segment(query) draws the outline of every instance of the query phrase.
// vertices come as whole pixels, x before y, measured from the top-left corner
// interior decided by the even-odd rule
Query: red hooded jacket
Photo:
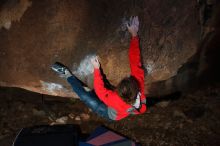
[[[137,111],[132,105],[128,104],[120,97],[116,91],[110,90],[104,87],[104,84],[103,79],[101,73],[99,69],[94,69],[94,88],[96,93],[100,100],[104,102],[108,107],[108,114],[111,120],[119,120],[126,117],[131,114],[140,114],[145,112],[146,110],[146,98],[144,92],[144,71],[141,67],[140,51],[139,44],[139,39],[140,38],[136,37],[131,38],[131,39],[129,51],[129,57],[131,73],[131,76],[135,77],[139,83],[139,85],[141,96],[141,108]]]

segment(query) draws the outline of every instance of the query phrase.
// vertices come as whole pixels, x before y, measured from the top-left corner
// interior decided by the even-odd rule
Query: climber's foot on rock
[[[59,74],[60,77],[68,78],[68,77],[72,76],[72,74],[68,68],[64,65],[58,62],[55,62],[51,67],[52,70]]]

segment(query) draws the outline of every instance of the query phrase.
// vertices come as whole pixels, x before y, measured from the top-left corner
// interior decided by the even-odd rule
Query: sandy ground
[[[183,95],[176,93],[159,100],[154,98],[153,99],[149,98],[148,101],[150,105],[148,112],[142,115],[129,117],[123,120],[116,122],[109,122],[90,112],[88,108],[78,99],[69,99],[54,97],[28,92],[20,89],[10,88],[0,88],[0,146],[11,146],[12,143],[17,133],[21,128],[35,125],[50,124],[75,123],[79,125],[83,133],[89,133],[99,126],[104,125],[134,140],[144,146],[151,145],[170,145],[168,146],[177,145],[187,145],[202,146],[200,145],[215,146],[220,145],[220,90],[219,86],[214,86],[207,88],[203,88],[187,95]]]

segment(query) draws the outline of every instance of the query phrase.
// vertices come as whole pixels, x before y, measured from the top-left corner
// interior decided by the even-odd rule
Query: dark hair
[[[135,101],[135,97],[136,97],[139,91],[139,86],[138,82],[136,78],[132,76],[128,77],[127,77],[122,80],[121,81],[118,85],[116,90],[117,90],[118,93],[120,97],[121,97],[128,103],[133,103],[131,102]]]

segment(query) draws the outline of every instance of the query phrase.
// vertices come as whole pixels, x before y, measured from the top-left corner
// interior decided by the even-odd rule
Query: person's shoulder
[[[110,90],[111,92],[112,100],[120,100],[120,97],[116,91],[112,90]]]

